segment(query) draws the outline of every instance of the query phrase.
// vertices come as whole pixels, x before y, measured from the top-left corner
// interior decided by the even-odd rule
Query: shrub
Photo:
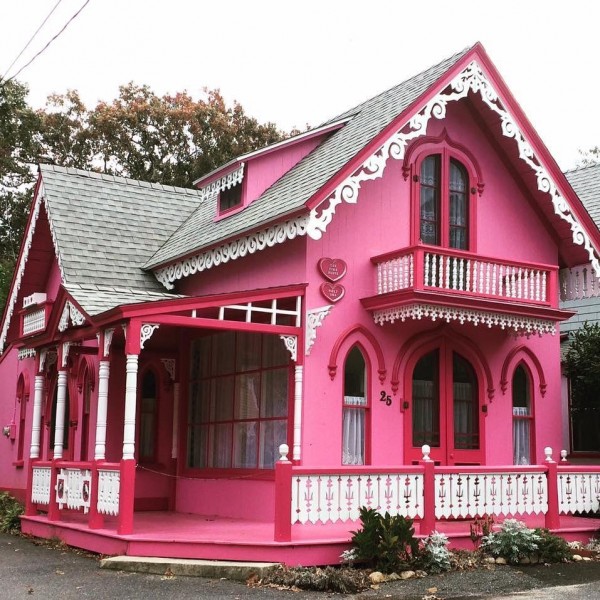
[[[22,515],[24,511],[24,506],[6,492],[0,493],[0,532],[9,533],[15,533],[20,531],[20,515]]]
[[[534,530],[527,528],[525,524],[515,519],[506,519],[502,524],[501,528],[498,532],[492,533],[482,539],[481,548],[494,556],[504,558],[511,564],[518,564],[521,559],[538,551],[538,545],[541,541],[541,538]]]
[[[538,556],[540,561],[546,563],[563,562],[571,557],[570,547],[566,541],[559,536],[553,534],[547,529],[537,528],[534,533],[539,536],[540,540],[538,543]]]
[[[383,515],[372,509],[360,507],[361,530],[353,531],[352,544],[356,550],[357,558],[368,563],[372,566],[385,573],[390,573],[398,570],[404,565],[410,564],[419,554],[418,541],[414,535],[413,521],[400,515],[392,516],[387,512]]]
[[[451,553],[448,549],[448,540],[447,536],[441,533],[434,531],[431,535],[425,538],[422,556],[422,564],[423,568],[431,573],[439,573],[451,570]]]

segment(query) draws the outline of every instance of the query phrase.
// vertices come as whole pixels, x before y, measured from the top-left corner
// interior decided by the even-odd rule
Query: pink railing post
[[[547,470],[548,507],[545,517],[545,527],[550,530],[557,530],[560,526],[559,505],[558,482],[558,476],[557,463],[552,460],[552,449],[546,446],[545,451],[546,458],[545,463]]]
[[[413,259],[413,289],[418,290],[423,290],[425,285],[424,276],[424,267],[425,253],[422,247],[417,246],[414,250]]]
[[[118,535],[127,535],[133,533],[134,501],[135,479],[136,462],[132,459],[122,459],[120,465],[119,507],[117,531]]]
[[[36,505],[32,502],[33,486],[33,471],[35,463],[34,459],[30,459],[28,465],[28,471],[26,492],[25,505],[25,515],[30,516],[37,514]]]
[[[101,529],[104,525],[104,518],[102,514],[98,512],[99,482],[98,460],[93,460],[91,464],[91,482],[90,501],[89,524],[90,529]]]
[[[280,457],[275,466],[275,491],[274,540],[278,542],[291,541],[291,508],[292,486],[292,463],[288,460],[287,455],[290,449],[286,443],[279,446]]]
[[[423,468],[423,517],[420,523],[420,535],[430,535],[435,529],[435,465],[434,461],[430,459],[429,454],[431,450],[428,445],[422,446],[423,458],[419,463]]]
[[[51,521],[56,521],[60,519],[60,511],[57,500],[57,486],[58,464],[56,459],[52,459],[51,464],[50,491],[48,518]]]

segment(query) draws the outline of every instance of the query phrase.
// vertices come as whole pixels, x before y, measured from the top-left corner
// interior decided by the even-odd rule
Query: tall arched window
[[[22,373],[19,377],[17,387],[17,400],[19,404],[19,413],[17,457],[17,463],[20,464],[24,461],[24,456],[25,430],[27,405],[29,398],[29,387],[28,382]]]
[[[469,177],[466,167],[456,159],[452,157],[445,151],[440,154],[430,154],[421,161],[419,181],[420,185],[419,200],[419,236],[422,243],[464,250],[469,250],[470,245],[469,218]]]
[[[140,407],[139,450],[139,458],[140,462],[154,462],[156,458],[157,413],[158,405],[158,392],[157,379],[154,371],[150,369],[143,375],[142,386],[142,395]]]
[[[533,413],[531,393],[531,379],[528,371],[523,364],[519,364],[514,372],[512,382],[513,432],[513,461],[515,465],[526,465],[531,464],[534,458],[533,453]]]
[[[344,382],[342,450],[342,465],[361,465],[366,464],[367,460],[366,452],[367,448],[366,436],[367,432],[367,413],[369,404],[367,393],[366,363],[363,355],[358,346],[353,346],[346,359],[344,367]]]

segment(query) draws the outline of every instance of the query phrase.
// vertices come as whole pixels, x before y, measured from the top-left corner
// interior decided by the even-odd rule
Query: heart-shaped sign
[[[344,260],[340,259],[322,258],[318,263],[318,267],[322,275],[331,282],[336,282],[342,279],[346,274],[347,270],[347,266]]]
[[[323,296],[328,300],[333,303],[335,303],[342,299],[345,294],[345,288],[341,284],[325,282],[320,285],[320,290]]]

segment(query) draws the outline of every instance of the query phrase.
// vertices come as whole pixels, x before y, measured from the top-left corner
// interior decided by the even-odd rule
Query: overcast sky
[[[220,88],[227,101],[239,100],[247,113],[262,121],[273,121],[284,130],[316,124],[403,80],[463,48],[480,40],[536,129],[563,169],[573,168],[578,159],[578,150],[600,145],[600,3],[596,0],[505,0],[499,3],[488,0],[421,1],[357,0],[210,0],[92,0],[69,26],[18,78],[30,86],[30,104],[41,108],[48,93],[77,89],[88,105],[117,96],[119,85],[131,81],[148,85],[159,94],[186,90],[197,98],[205,87]],[[0,0],[0,75],[4,75],[10,64],[59,0]],[[86,0],[63,0],[8,75],[12,75],[56,34]]]

